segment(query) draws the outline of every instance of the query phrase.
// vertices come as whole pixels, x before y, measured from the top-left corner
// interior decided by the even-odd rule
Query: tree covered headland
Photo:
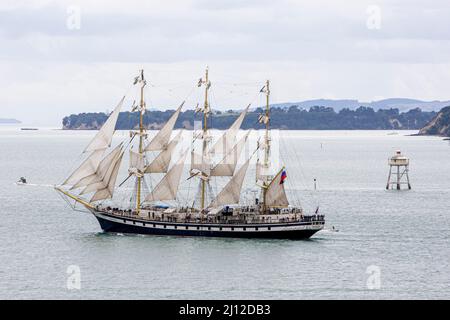
[[[406,129],[419,129],[423,127],[435,116],[436,112],[426,112],[418,108],[400,113],[398,109],[381,109],[376,111],[369,107],[360,107],[354,110],[346,108],[336,112],[333,108],[317,106],[306,109],[293,105],[288,108],[271,108],[271,128],[277,129],[298,130],[354,130],[358,129],[377,130]],[[105,113],[83,113],[69,116],[63,118],[63,129],[99,129],[108,117]],[[214,111],[209,119],[209,126],[216,129],[227,129],[240,113],[236,111],[228,111]],[[144,125],[150,129],[159,129],[176,110],[158,111],[146,111],[144,118]],[[133,129],[138,127],[139,117],[138,112],[120,112],[116,127],[119,130]],[[175,128],[193,129],[195,121],[201,121],[201,114],[196,114],[192,109],[181,112]],[[263,128],[263,125],[258,123],[258,118],[264,111],[261,107],[247,114],[242,126],[243,129],[256,128]]]

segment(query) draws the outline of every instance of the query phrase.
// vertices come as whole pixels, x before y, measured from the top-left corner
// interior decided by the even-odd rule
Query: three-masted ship
[[[142,70],[133,82],[139,89],[139,103],[133,103],[132,110],[139,112],[139,128],[131,131],[128,139],[112,146],[117,119],[124,103],[124,96],[83,152],[84,160],[78,167],[63,183],[54,187],[69,203],[80,204],[94,214],[104,232],[136,234],[218,237],[298,239],[308,238],[324,227],[325,219],[318,211],[308,215],[304,213],[302,207],[290,204],[285,190],[286,170],[283,166],[275,171],[271,166],[270,105],[269,106],[270,89],[268,80],[260,91],[266,98],[265,112],[260,115],[258,121],[265,126],[263,139],[258,140],[257,147],[238,169],[238,161],[249,136],[249,131],[237,140],[241,125],[248,111],[249,106],[239,115],[230,128],[214,141],[208,126],[211,110],[209,100],[210,82],[207,69],[204,76],[198,81],[198,87],[204,87],[204,104],[195,110],[202,115],[201,129],[194,131],[191,147],[183,151],[174,161],[175,149],[180,141],[180,132],[172,137],[174,128],[184,103],[178,108],[160,130],[150,139],[143,119],[146,109],[144,89],[147,83]],[[196,179],[196,196],[189,206],[172,205],[177,199],[182,176],[189,154],[190,161],[188,180]],[[252,203],[241,204],[242,189],[251,160],[256,155],[255,188],[260,190],[260,196],[255,198]],[[130,178],[134,183],[129,204],[125,206],[114,205],[113,196],[116,189]],[[126,178],[120,185],[116,182],[126,150],[129,154],[129,165]],[[230,179],[217,194],[212,193],[211,182],[214,178]],[[163,175],[153,188],[149,188],[145,179],[151,175]]]

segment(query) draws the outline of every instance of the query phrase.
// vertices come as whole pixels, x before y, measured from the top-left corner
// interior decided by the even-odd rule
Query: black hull
[[[127,222],[123,221],[113,221],[98,215],[95,215],[103,231],[113,233],[174,236],[203,237],[247,238],[272,239],[290,239],[294,240],[301,239],[307,239],[323,228],[323,224],[319,226],[317,225],[311,228],[309,224],[303,224],[299,226],[305,229],[286,230],[282,230],[283,225],[266,226],[260,226],[256,228],[249,225],[245,227],[246,231],[243,233],[244,226],[239,226],[233,227],[242,231],[230,231],[231,227],[229,225],[222,227],[228,231],[210,230],[204,230],[209,228],[202,225],[202,230],[197,230],[196,225],[189,224],[159,223],[154,228],[152,222],[144,222],[128,218]],[[218,229],[217,225],[210,229]],[[252,229],[257,229],[260,231],[249,231]],[[292,227],[292,224],[288,226]]]

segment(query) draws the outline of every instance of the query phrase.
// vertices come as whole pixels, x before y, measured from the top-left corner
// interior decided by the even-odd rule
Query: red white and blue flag
[[[280,183],[281,184],[283,184],[287,177],[286,171],[284,169],[281,174]]]

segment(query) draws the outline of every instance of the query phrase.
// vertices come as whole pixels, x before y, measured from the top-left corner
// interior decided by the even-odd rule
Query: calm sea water
[[[450,145],[437,137],[410,137],[406,131],[392,136],[385,131],[283,131],[281,145],[288,155],[284,160],[289,170],[288,179],[297,197],[307,210],[313,210],[319,203],[321,212],[326,214],[327,228],[336,227],[340,232],[321,231],[308,241],[248,240],[109,235],[102,233],[95,219],[89,214],[72,211],[49,185],[60,182],[75,165],[80,152],[93,133],[52,130],[22,131],[12,127],[0,127],[0,298],[121,299],[303,299],[319,298],[328,299],[450,298]],[[388,170],[387,158],[398,148],[411,157],[411,191],[384,191]],[[72,265],[80,267],[81,289],[67,289],[67,268]],[[35,186],[16,186],[14,182],[23,175]],[[312,191],[314,178],[318,180],[317,191]]]

